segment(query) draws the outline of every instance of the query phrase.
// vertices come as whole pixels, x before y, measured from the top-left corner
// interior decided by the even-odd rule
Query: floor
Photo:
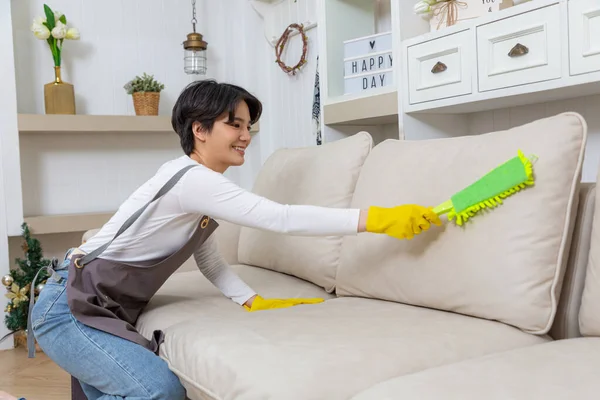
[[[28,400],[69,400],[71,397],[70,380],[70,376],[55,364],[42,352],[36,352],[36,358],[29,359],[26,349],[20,347],[12,350],[0,351],[0,390],[7,392],[17,397],[24,397]]]

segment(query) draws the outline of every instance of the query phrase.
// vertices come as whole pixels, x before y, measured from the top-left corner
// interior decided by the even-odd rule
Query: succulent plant
[[[125,84],[124,87],[128,94],[132,94],[136,92],[159,92],[164,89],[164,85],[159,82],[155,80],[153,75],[147,75],[145,72],[141,77],[137,76],[133,79]]]

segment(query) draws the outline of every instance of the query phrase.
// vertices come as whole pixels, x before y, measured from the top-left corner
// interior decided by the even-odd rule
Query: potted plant
[[[160,93],[164,88],[165,85],[155,80],[153,75],[148,75],[144,72],[141,77],[137,76],[126,84],[124,87],[127,93],[132,95],[135,109],[136,115],[158,115]]]
[[[74,88],[72,84],[62,81],[61,74],[62,50],[64,40],[78,40],[80,37],[79,31],[75,28],[67,26],[67,19],[65,15],[60,12],[52,10],[48,5],[44,4],[44,16],[36,17],[33,22],[30,28],[35,37],[48,43],[54,62],[55,77],[54,81],[49,83],[44,86],[45,110],[47,114],[75,114]]]

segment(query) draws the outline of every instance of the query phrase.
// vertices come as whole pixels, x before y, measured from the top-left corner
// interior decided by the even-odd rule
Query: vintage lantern
[[[192,20],[193,32],[187,35],[187,40],[183,42],[184,52],[184,70],[187,74],[194,75],[206,75],[206,61],[207,59],[206,54],[207,44],[203,39],[202,34],[196,32],[196,25],[197,21],[196,16],[196,0],[192,0],[192,5],[193,15]]]

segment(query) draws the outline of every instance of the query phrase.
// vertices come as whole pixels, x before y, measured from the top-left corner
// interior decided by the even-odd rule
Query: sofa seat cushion
[[[139,332],[149,339],[155,329],[165,330],[172,325],[188,320],[202,320],[202,318],[229,315],[234,316],[247,313],[243,308],[226,297],[197,269],[193,271],[176,273],[169,278],[152,299],[139,318],[136,326]],[[241,279],[262,296],[276,298],[317,297],[328,299],[334,297],[321,288],[311,283],[292,276],[257,267],[242,265],[233,265],[233,270],[239,275]]]
[[[245,313],[223,313],[207,318],[197,318],[172,326],[167,332],[160,354],[182,381],[191,399],[345,399],[381,381],[428,368],[504,350],[541,343],[550,339],[525,333],[502,323],[446,312],[372,299],[341,298],[314,305],[305,305],[285,309]]]
[[[577,338],[552,342],[491,355],[429,370],[407,376],[402,376],[379,384],[355,396],[352,400],[415,399],[426,400],[435,399],[485,400],[503,399],[519,400],[542,399],[547,400],[580,399],[597,399],[600,393],[600,382],[596,373],[600,370],[600,338]]]

